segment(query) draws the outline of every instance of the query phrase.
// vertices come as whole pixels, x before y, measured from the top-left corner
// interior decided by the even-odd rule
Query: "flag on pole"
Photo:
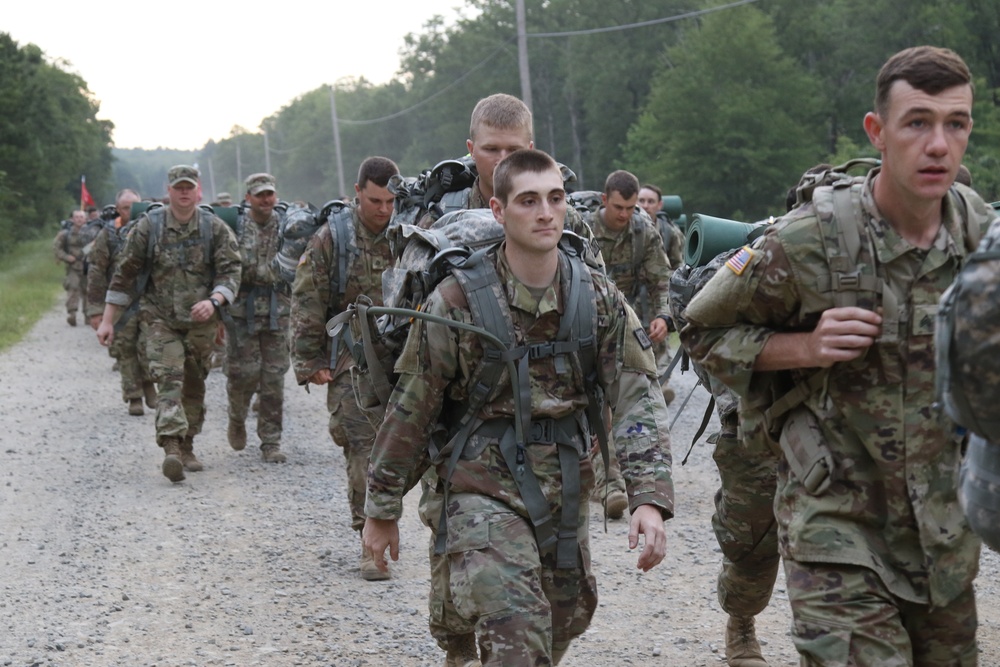
[[[85,211],[87,206],[96,206],[96,203],[86,187],[85,176],[81,176],[81,194],[80,198],[81,204],[80,208]]]

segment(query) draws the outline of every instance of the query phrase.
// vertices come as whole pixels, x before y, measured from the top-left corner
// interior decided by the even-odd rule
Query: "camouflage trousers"
[[[776,579],[780,561],[773,505],[776,489],[777,459],[765,442],[736,436],[736,413],[730,418],[725,419],[713,453],[722,483],[715,496],[715,511],[712,521],[715,534],[723,554],[723,563],[717,582],[718,599],[723,610],[733,616],[755,616],[768,605]]]
[[[290,336],[286,325],[274,331],[259,327],[253,334],[243,322],[237,322],[226,330],[226,357],[225,372],[227,379],[228,417],[231,422],[245,423],[247,418],[253,394],[259,393],[259,405],[257,423],[257,433],[262,445],[280,445],[283,425],[284,378],[290,366]]]
[[[976,638],[977,618],[974,590],[971,586],[957,598],[943,607],[932,607],[903,600],[890,593],[875,572],[862,566],[820,563],[807,563],[784,560],[789,597],[793,614],[793,640],[800,655],[800,664],[806,667],[972,667],[978,664]]]
[[[523,665],[541,666],[558,664],[573,639],[587,630],[597,605],[596,581],[591,571],[588,533],[589,509],[586,503],[581,503],[578,526],[580,566],[570,569],[556,569],[555,547],[540,553],[529,522],[500,501],[476,494],[455,494],[449,496],[446,550],[450,566],[450,583],[457,612],[475,625],[484,667]]]
[[[140,322],[141,335],[145,335],[145,344],[150,374],[158,386],[158,399],[156,411],[156,442],[162,446],[165,438],[179,438],[200,433],[205,418],[205,380],[208,374],[208,360],[212,347],[216,330],[215,320],[183,327],[173,327],[168,322],[146,316]]]
[[[63,282],[63,287],[66,292],[67,296],[65,305],[67,313],[75,315],[78,309],[85,306],[84,300],[86,293],[86,277],[83,271],[72,267],[76,265],[68,265]]]
[[[118,361],[123,401],[128,402],[133,399],[140,399],[144,397],[143,388],[144,384],[152,381],[148,368],[144,339],[141,333],[138,317],[131,317],[121,329],[116,332],[112,343],[109,349],[110,356]]]
[[[364,526],[365,518],[364,507],[367,488],[367,472],[375,436],[375,431],[368,419],[358,406],[355,396],[350,372],[343,372],[328,385],[327,403],[329,412],[329,432],[335,443],[343,448],[348,482],[348,498],[351,514],[351,528],[360,532]]]
[[[429,545],[430,580],[429,605],[429,629],[432,636],[443,650],[447,650],[447,637],[474,633],[475,624],[461,616],[456,609],[451,589],[450,581],[451,577],[450,562],[447,554],[436,554],[436,543],[444,498],[439,486],[439,479],[433,466],[420,481],[422,491],[418,509],[419,516],[424,524],[431,529]]]

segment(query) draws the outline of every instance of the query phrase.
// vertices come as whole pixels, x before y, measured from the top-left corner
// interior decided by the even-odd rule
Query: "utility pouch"
[[[829,487],[832,481],[834,470],[834,459],[829,449],[823,442],[823,437],[818,424],[813,416],[805,410],[798,410],[789,415],[780,435],[779,442],[782,453],[788,463],[792,473],[810,494],[816,496],[823,494]]]

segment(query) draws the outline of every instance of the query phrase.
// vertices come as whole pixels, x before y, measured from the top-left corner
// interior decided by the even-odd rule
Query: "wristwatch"
[[[221,306],[220,302],[215,298],[213,297],[209,297],[209,299],[208,299],[211,303],[216,311],[220,310]]]

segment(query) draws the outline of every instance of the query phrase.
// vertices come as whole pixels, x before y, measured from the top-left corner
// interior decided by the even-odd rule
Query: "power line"
[[[534,33],[527,33],[527,37],[532,38],[547,37],[564,37],[595,34],[627,30],[666,23],[694,17],[755,2],[759,0],[740,0],[729,4],[707,9],[694,11],[678,15],[629,24],[562,32]]]

